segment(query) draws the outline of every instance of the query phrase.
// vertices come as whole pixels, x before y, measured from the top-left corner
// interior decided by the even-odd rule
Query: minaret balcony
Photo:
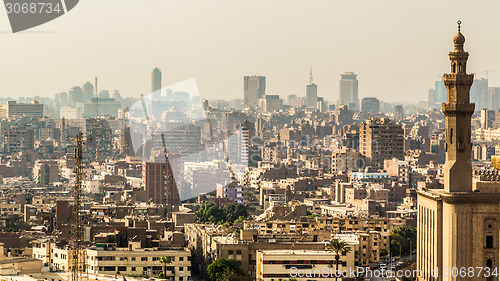
[[[475,104],[473,103],[443,103],[442,105],[442,109],[445,116],[446,116],[466,115],[471,116],[474,112],[475,108]]]
[[[444,83],[448,86],[451,85],[472,85],[474,79],[474,75],[473,74],[461,73],[444,73],[443,76]]]

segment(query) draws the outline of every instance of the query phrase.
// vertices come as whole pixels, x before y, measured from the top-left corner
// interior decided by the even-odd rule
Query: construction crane
[[[80,131],[75,138],[68,137],[68,141],[76,143],[75,154],[75,159],[76,161],[74,169],[75,177],[74,183],[73,208],[71,230],[70,251],[69,255],[71,272],[71,281],[79,281],[87,279],[86,254],[86,251],[84,239],[84,229],[82,193],[82,184],[84,179],[85,173],[83,169],[83,147],[88,139]]]
[[[494,72],[494,71],[486,69],[484,72],[486,75],[486,80],[488,80],[489,73]]]

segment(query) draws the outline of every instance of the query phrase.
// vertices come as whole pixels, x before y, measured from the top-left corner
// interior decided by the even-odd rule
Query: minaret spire
[[[447,102],[442,104],[442,109],[446,119],[446,141],[445,145],[446,159],[444,170],[444,189],[448,192],[472,192],[471,137],[471,117],[474,112],[475,106],[470,100],[470,87],[472,86],[474,75],[465,73],[469,54],[463,50],[463,46],[465,42],[465,37],[460,33],[461,25],[460,19],[458,22],[458,32],[453,38],[454,50],[448,54],[451,64],[451,74],[443,74],[443,79],[447,89]]]

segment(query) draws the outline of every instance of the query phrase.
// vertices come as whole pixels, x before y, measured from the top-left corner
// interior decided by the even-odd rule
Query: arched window
[[[452,73],[456,73],[456,63],[453,63],[452,66]]]
[[[451,128],[450,131],[450,144],[453,144],[453,128]]]
[[[458,70],[459,73],[463,73],[462,69],[462,65],[463,64],[459,63]]]

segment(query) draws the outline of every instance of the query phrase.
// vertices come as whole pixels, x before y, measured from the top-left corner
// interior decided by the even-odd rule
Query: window
[[[124,266],[118,266],[117,271],[121,272],[126,271],[126,267]]]
[[[146,257],[141,257],[141,261],[146,261],[149,259]]]
[[[179,271],[184,271],[183,267],[179,267]]]
[[[152,257],[152,261],[156,261],[160,259],[157,257]]]
[[[493,236],[489,235],[487,236],[486,237],[486,248],[492,248],[494,247],[493,243],[494,245],[493,240]]]
[[[131,267],[131,271],[136,271],[136,267]]]
[[[131,257],[132,262],[133,261],[136,261],[136,257]]]
[[[228,255],[233,255],[234,251],[232,250],[228,250]]]
[[[152,269],[154,271],[161,271],[162,270],[162,266],[153,266]]]
[[[184,259],[184,257],[179,257],[179,261],[183,261]]]
[[[104,271],[116,271],[116,267],[114,266],[104,266]]]
[[[241,255],[242,251],[241,253],[241,250],[236,250],[236,254],[239,255]]]
[[[120,257],[120,261],[124,261],[126,259],[124,257]]]

